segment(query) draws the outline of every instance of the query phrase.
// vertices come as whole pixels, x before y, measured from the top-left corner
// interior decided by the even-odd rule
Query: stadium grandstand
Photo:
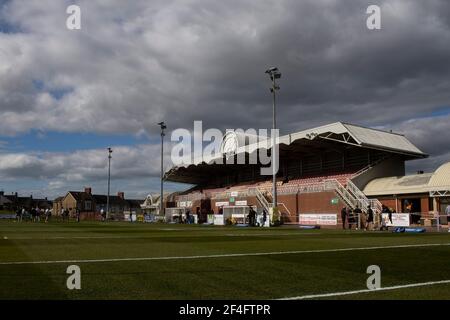
[[[428,157],[403,135],[346,123],[339,122],[286,135],[279,138],[279,170],[277,175],[278,207],[283,223],[291,223],[302,224],[304,219],[316,215],[325,220],[322,224],[336,227],[341,224],[339,213],[343,206],[353,209],[357,207],[365,209],[370,205],[375,212],[381,212],[384,204],[402,211],[403,200],[408,197],[417,204],[417,194],[401,194],[396,190],[392,192],[385,186],[396,183],[400,185],[409,178],[405,176],[405,162]],[[171,195],[165,202],[166,214],[170,219],[187,211],[195,215],[200,223],[216,221],[216,216],[224,215],[235,218],[237,222],[244,220],[250,207],[254,208],[258,213],[270,211],[272,204],[272,177],[260,175],[261,164],[225,164],[228,157],[236,157],[243,152],[247,158],[262,146],[257,143],[250,144],[246,138],[234,133],[225,135],[221,150],[234,138],[233,149],[222,152],[223,164],[218,164],[213,161],[198,161],[174,167],[165,174],[166,181],[185,183],[195,185],[190,190]],[[448,199],[450,186],[430,191],[428,184],[433,180],[441,182],[442,171],[448,172],[450,165],[433,175],[419,175],[412,179],[424,187],[419,191],[422,206],[417,206],[418,210],[433,211],[439,206],[439,198]],[[392,202],[396,196],[399,203]],[[443,182],[448,185],[450,181]]]

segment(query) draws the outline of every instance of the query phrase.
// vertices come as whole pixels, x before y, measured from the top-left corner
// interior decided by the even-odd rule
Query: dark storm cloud
[[[66,130],[115,131],[136,132],[149,129],[155,120],[165,118],[174,127],[189,127],[194,119],[202,120],[212,127],[267,127],[270,122],[268,83],[263,71],[270,65],[278,65],[283,73],[279,115],[285,131],[337,120],[353,121],[371,125],[413,118],[419,113],[430,112],[450,100],[448,73],[450,66],[449,4],[444,1],[377,1],[382,9],[382,31],[371,31],[366,28],[366,7],[374,1],[236,1],[218,2],[206,1],[176,2],[144,1],[99,3],[81,2],[86,32],[69,33],[61,26],[63,3],[48,0],[43,2],[12,1],[7,7],[8,18],[28,32],[27,39],[16,39],[23,57],[6,65],[12,70],[17,70],[14,78],[3,85],[2,99],[28,107],[31,113],[44,110],[48,116],[47,125],[53,129],[64,116],[72,119]],[[36,92],[29,84],[33,77],[45,81],[48,87],[69,86],[74,90],[60,101]],[[20,131],[36,126],[10,114],[6,123]],[[1,110],[9,110],[11,104],[3,101]],[[10,48],[5,52],[16,56]]]
[[[396,126],[397,131],[404,134],[423,151],[431,155],[432,158],[411,162],[408,167],[411,172],[419,170],[423,170],[427,172],[432,172],[444,163],[450,161],[450,114],[446,115],[414,119],[413,119],[400,123]]]

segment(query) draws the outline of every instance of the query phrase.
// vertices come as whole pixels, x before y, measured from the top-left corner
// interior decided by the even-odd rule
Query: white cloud
[[[0,154],[0,178],[15,177],[51,179],[61,179],[68,182],[73,181],[85,182],[105,177],[107,170],[107,154],[106,150],[99,150],[82,150],[71,153],[22,153]],[[111,170],[113,179],[128,179],[159,176],[159,164],[160,159],[159,146],[155,145],[140,145],[135,147],[127,147],[119,146],[114,148]],[[165,157],[168,163],[168,156]]]

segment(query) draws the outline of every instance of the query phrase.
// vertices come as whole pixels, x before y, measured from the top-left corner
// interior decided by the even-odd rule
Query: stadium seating
[[[184,199],[189,198],[189,200],[198,199],[202,197],[213,198],[222,194],[225,199],[225,195],[231,192],[246,192],[250,188],[256,187],[262,191],[269,192],[272,190],[272,179],[263,181],[251,183],[247,182],[243,182],[225,187],[216,188],[212,187],[208,187],[201,189],[197,188],[182,196],[180,196],[180,199]],[[293,179],[286,181],[277,180],[277,185],[280,189],[280,191],[292,190],[293,192],[304,187],[317,185],[326,180],[334,179],[345,186],[348,180],[354,177],[354,172],[347,173],[343,173],[315,176],[309,176]]]

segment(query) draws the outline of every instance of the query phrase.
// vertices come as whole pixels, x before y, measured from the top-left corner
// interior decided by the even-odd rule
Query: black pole
[[[273,158],[272,156],[273,174],[273,208],[277,208],[278,204],[277,199],[277,195],[276,174],[276,164],[277,160],[276,147],[276,139],[274,135],[273,140],[272,152]],[[276,88],[275,76],[272,75],[272,82],[273,104],[273,127],[274,133],[277,128],[276,117]]]
[[[107,199],[106,218],[105,220],[107,220],[109,216],[110,206],[110,182],[111,164],[112,155],[113,150],[110,148],[108,148],[108,188]]]
[[[161,130],[161,159],[160,178],[160,211],[159,215],[164,215],[163,199],[164,183],[164,165],[163,167],[164,161],[164,139],[165,133],[164,131],[167,127],[164,122],[160,122],[158,125],[160,126]]]

